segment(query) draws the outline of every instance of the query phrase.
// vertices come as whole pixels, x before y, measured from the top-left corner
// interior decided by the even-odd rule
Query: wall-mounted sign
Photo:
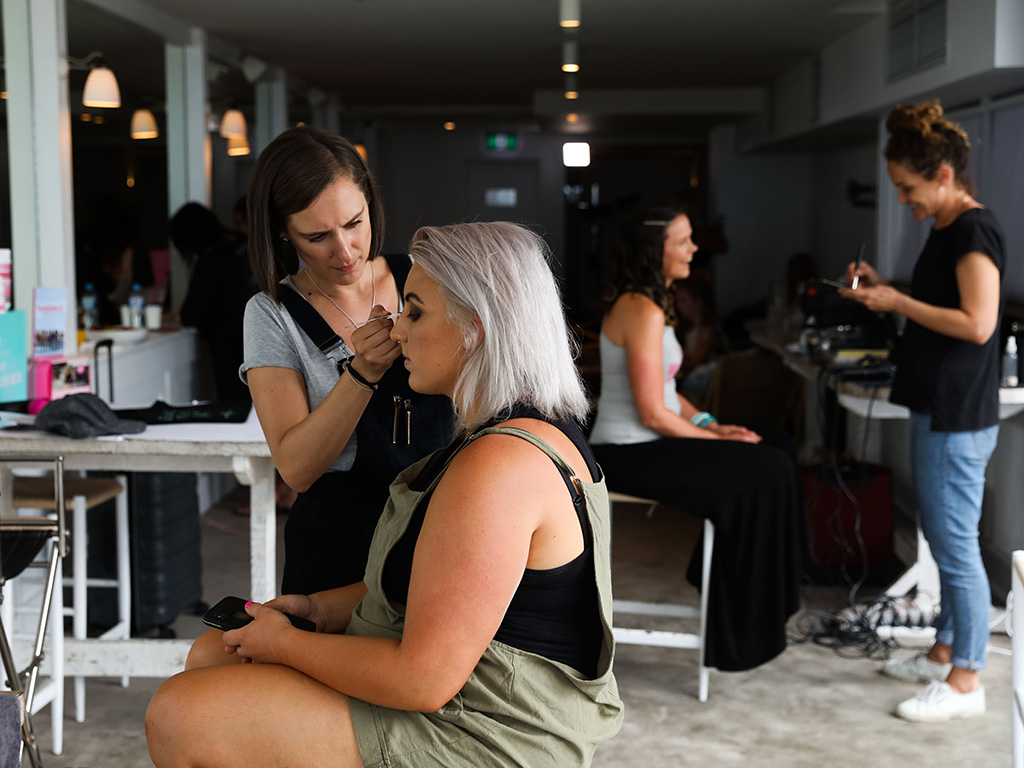
[[[500,152],[507,152],[516,151],[518,144],[518,138],[516,133],[506,132],[494,132],[486,134],[485,141],[485,145],[489,151]]]
[[[490,207],[514,208],[517,204],[517,188],[489,188],[485,190],[485,206]]]

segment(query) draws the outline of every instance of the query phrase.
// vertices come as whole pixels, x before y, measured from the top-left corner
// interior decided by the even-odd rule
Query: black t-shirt
[[[984,429],[999,422],[998,387],[1000,340],[998,331],[982,346],[936,333],[908,319],[898,351],[897,370],[890,400],[917,412],[932,413],[932,431],[954,432]],[[992,259],[1000,274],[999,321],[1002,317],[1005,300],[1005,279],[1006,258],[1003,233],[994,215],[986,207],[966,211],[944,229],[932,229],[913,271],[911,294],[914,298],[934,306],[956,308],[962,305],[955,271],[960,258],[971,252],[982,252]]]

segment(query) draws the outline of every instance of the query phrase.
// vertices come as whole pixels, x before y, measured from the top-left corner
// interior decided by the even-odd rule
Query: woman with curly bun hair
[[[848,265],[847,278],[860,277],[860,288],[840,292],[876,311],[898,312],[908,319],[898,352],[891,400],[911,409],[910,458],[922,529],[940,570],[941,605],[933,647],[911,658],[887,661],[882,672],[893,678],[929,684],[918,695],[899,704],[895,714],[912,721],[934,722],[985,714],[985,693],[978,674],[985,667],[989,628],[990,589],[979,546],[979,527],[987,464],[997,442],[999,414],[998,390],[999,333],[1005,297],[1003,276],[1007,268],[1003,233],[994,215],[973,197],[973,188],[966,175],[969,141],[963,128],[946,118],[937,102],[896,106],[886,120],[889,138],[885,151],[890,178],[898,190],[898,202],[909,205],[917,221],[935,220],[929,236],[914,268],[910,295],[885,283],[870,265]]]

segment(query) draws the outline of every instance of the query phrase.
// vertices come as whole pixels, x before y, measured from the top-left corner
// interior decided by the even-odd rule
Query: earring
[[[285,236],[280,236],[281,240],[285,242],[289,242],[289,238]]]

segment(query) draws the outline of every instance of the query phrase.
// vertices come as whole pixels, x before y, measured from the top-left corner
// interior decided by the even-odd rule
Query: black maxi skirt
[[[799,582],[806,546],[801,497],[794,460],[789,452],[773,445],[684,438],[665,438],[650,442],[622,445],[606,444],[592,445],[596,457],[606,475],[609,490],[649,498],[712,521],[715,527],[715,543],[710,579],[705,665],[725,671],[749,670],[772,659],[787,647],[786,621],[799,607]],[[688,570],[688,579],[699,588],[702,547],[698,544]]]

